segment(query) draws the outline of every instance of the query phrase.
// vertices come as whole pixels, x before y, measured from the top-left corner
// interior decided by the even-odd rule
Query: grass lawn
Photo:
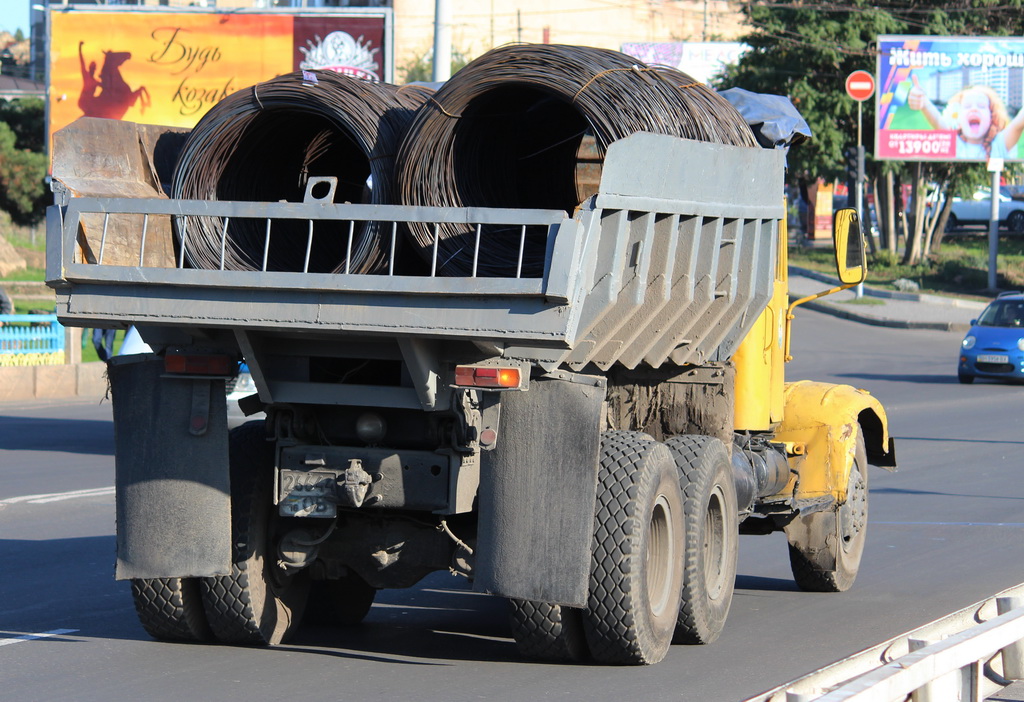
[[[96,350],[92,342],[92,329],[83,329],[82,340],[82,362],[99,361]],[[116,355],[122,344],[125,332],[119,329],[116,333],[114,347],[114,354]]]
[[[6,226],[0,227],[0,232],[8,242],[14,247],[41,251],[45,250],[45,241],[46,237],[45,226],[45,222],[40,222],[33,226],[24,226],[7,223]]]
[[[98,361],[99,359],[92,341],[92,329],[82,329],[82,362]],[[22,301],[14,300],[15,314],[29,314],[38,313],[44,309],[40,305],[40,301],[36,300]],[[120,349],[124,336],[125,332],[121,330],[117,330],[114,343],[115,354]],[[45,313],[53,313],[53,309],[46,309]]]
[[[14,298],[14,314],[34,314],[43,313],[50,314],[54,313],[54,308],[52,304],[47,304],[41,300],[21,300]]]
[[[869,306],[877,306],[886,304],[884,300],[868,296],[847,300],[840,300],[838,304],[843,304]]]
[[[911,266],[901,265],[898,258],[891,261],[886,251],[869,257],[866,284],[883,289],[896,289],[892,283],[899,279],[909,279],[918,284],[922,292],[950,295],[982,300],[990,299],[992,295],[985,292],[988,282],[988,235],[974,235],[948,236],[944,239],[941,254],[929,256],[922,264]],[[1002,290],[1024,290],[1024,236],[1003,235],[999,238],[997,262],[997,284]],[[834,256],[830,249],[790,245],[789,262],[793,265],[833,275],[835,270]]]
[[[45,241],[44,228],[40,225],[33,236],[32,229],[24,227],[14,227],[4,232],[6,240],[13,245],[20,248],[41,251],[45,249]],[[0,284],[22,282],[45,282],[45,269],[30,267],[0,277]],[[43,311],[53,313],[53,303],[42,300],[25,300],[12,296],[16,314],[29,314]],[[99,361],[98,356],[92,341],[92,329],[82,329],[82,362]],[[114,348],[116,353],[122,344],[125,332],[118,329],[115,338]]]
[[[27,268],[10,273],[5,276],[0,276],[0,281],[15,282],[41,282],[45,281],[45,270],[41,268]]]

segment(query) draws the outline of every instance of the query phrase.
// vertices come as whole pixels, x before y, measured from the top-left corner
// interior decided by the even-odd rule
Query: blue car
[[[985,308],[980,317],[972,322],[972,327],[962,342],[958,368],[958,378],[961,383],[972,383],[976,377],[1007,380],[1024,380],[1024,293],[1016,292],[1001,294]]]

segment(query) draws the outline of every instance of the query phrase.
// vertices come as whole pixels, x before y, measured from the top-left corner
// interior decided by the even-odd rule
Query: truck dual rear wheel
[[[736,578],[739,536],[737,499],[730,458],[724,443],[717,438],[699,435],[671,437],[666,443],[678,467],[684,502],[685,526],[684,572],[681,607],[677,618],[674,643],[707,644],[717,639],[724,627],[731,604]]]
[[[305,617],[305,622],[342,627],[354,626],[362,622],[370,610],[378,590],[369,585],[358,574],[350,573],[342,578],[312,582]]]
[[[159,578],[155,579],[135,579],[131,581],[132,594],[139,620],[146,632],[155,639],[164,641],[200,642],[209,640],[212,636],[204,613],[198,578]]]
[[[678,612],[683,581],[683,504],[677,469],[670,450],[647,435],[636,432],[614,431],[602,435],[588,608],[583,611],[584,632],[591,655],[598,662],[616,664],[653,664],[664,658],[670,646]]]
[[[525,657],[554,662],[579,662],[585,660],[589,654],[583,627],[582,610],[555,604],[514,599],[510,601],[511,608],[510,619],[512,632],[519,651]]]
[[[308,574],[304,571],[289,576],[277,564],[275,537],[279,520],[272,499],[274,455],[273,446],[265,440],[262,422],[252,422],[233,429],[229,438],[232,515],[233,562],[230,575],[206,578],[201,581],[202,600],[210,627],[218,641],[235,644],[279,644],[294,632],[301,620],[309,589]]]
[[[822,592],[840,592],[848,590],[853,584],[857,576],[866,538],[868,497],[866,452],[862,435],[858,435],[855,457],[848,481],[847,500],[836,509],[798,517],[786,528],[792,573],[798,586],[805,591]]]

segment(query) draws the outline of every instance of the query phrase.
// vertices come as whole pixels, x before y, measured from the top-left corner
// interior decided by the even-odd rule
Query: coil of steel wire
[[[563,209],[569,213],[597,189],[592,167],[588,169],[586,151],[595,151],[598,168],[608,145],[633,133],[645,131],[719,143],[757,146],[751,131],[735,108],[709,88],[675,69],[647,66],[619,52],[589,47],[523,44],[499,47],[468,64],[426,101],[402,140],[397,167],[399,202],[411,205]],[[519,232],[485,225],[476,275],[484,276],[515,276],[520,252]],[[438,230],[438,266],[445,275],[471,275],[475,232],[466,226],[446,225]],[[524,278],[542,275],[546,231],[530,231],[527,235],[522,271]],[[410,229],[415,245],[424,257],[432,256],[434,228],[413,224]]]
[[[393,203],[394,159],[401,136],[428,93],[424,90],[405,90],[320,70],[312,75],[294,72],[234,93],[215,105],[192,130],[182,150],[172,179],[172,197],[186,199],[303,202],[308,179],[315,176],[334,176],[338,181],[334,202]],[[386,266],[391,247],[389,230],[384,242],[380,223],[357,223],[347,266],[348,223],[325,221],[314,221],[312,241],[306,262],[310,227],[306,220],[274,220],[265,268],[271,271],[291,271],[368,273],[380,271]],[[185,257],[192,268],[220,269],[223,220],[205,216],[181,218],[176,227],[179,247],[185,231]],[[262,270],[267,226],[265,220],[230,219],[223,254],[223,268],[231,270]]]

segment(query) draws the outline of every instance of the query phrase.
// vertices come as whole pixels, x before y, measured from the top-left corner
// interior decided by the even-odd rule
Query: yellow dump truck
[[[712,92],[650,69],[584,65],[575,87],[537,88],[515,72],[467,87],[455,80],[411,108],[398,152],[384,153],[303,104],[345,80],[302,73],[240,91],[189,134],[103,120],[79,120],[54,138],[57,203],[48,213],[48,275],[64,325],[136,327],[153,352],[115,358],[109,365],[116,438],[117,578],[130,580],[141,624],[157,639],[248,644],[279,644],[307,617],[349,626],[364,619],[379,588],[407,588],[438,569],[464,575],[475,590],[510,599],[512,634],[522,653],[540,659],[647,665],[663,659],[671,643],[710,643],[724,627],[733,591],[739,534],[786,531],[795,581],[806,590],[841,591],[851,587],[861,562],[867,519],[867,465],[894,466],[885,411],[867,392],[843,385],[783,380],[791,313],[787,298],[783,150],[757,146],[744,121]],[[583,98],[604,79],[636,81],[622,101],[656,90],[704,102],[668,110],[671,125],[712,109],[742,143],[683,136],[653,124],[608,141],[593,113],[609,103]],[[489,178],[520,199],[435,205],[415,195],[442,190],[436,171],[443,162],[470,173],[456,189],[463,196]],[[855,215],[845,210],[836,225],[838,275],[848,285],[864,276],[863,241]],[[244,361],[258,390],[240,404],[256,420],[229,431],[224,393]],[[543,184],[566,174],[577,179],[570,206],[537,206],[552,190]],[[545,141],[568,145],[568,167],[527,168]],[[454,147],[433,144],[424,123],[454,119]],[[420,188],[384,187],[394,171]],[[371,110],[346,86],[352,114]],[[290,124],[293,134],[265,128],[268,119]],[[284,141],[291,147],[275,162],[269,154]],[[571,140],[558,132],[560,118],[571,122]],[[213,182],[201,198],[188,183]],[[527,49],[510,47],[502,67]],[[220,172],[195,171],[221,158]]]

